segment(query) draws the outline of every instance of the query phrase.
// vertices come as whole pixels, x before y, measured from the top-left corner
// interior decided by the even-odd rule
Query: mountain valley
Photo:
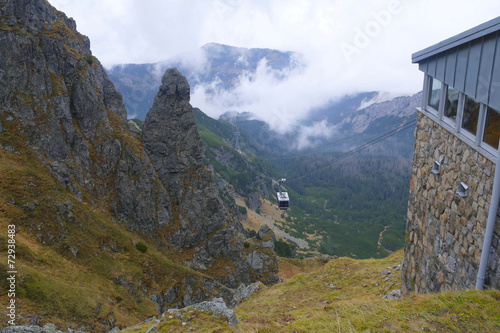
[[[204,115],[203,110],[195,109],[198,128],[205,145],[205,165],[214,170],[217,177],[230,185],[236,195],[245,197],[251,210],[260,212],[260,200],[274,200],[276,190],[273,186],[273,180],[284,177],[289,179],[285,186],[291,195],[292,209],[282,215],[280,223],[282,231],[297,239],[311,243],[302,255],[323,254],[340,256],[347,255],[361,258],[382,257],[403,246],[408,185],[413,145],[412,121],[421,95],[398,97],[391,99],[379,92],[366,92],[334,99],[322,107],[311,110],[300,125],[282,134],[275,131],[265,122],[250,112],[238,111],[226,111],[216,120]],[[237,48],[224,45],[211,44],[201,48],[206,55],[205,70],[198,67],[184,68],[193,86],[200,84],[207,86],[218,85],[229,91],[238,81],[238,75],[256,72],[258,62],[267,61],[275,69],[285,73],[298,65],[290,59],[301,58],[293,53],[270,50]],[[110,68],[110,76],[126,100],[142,94],[137,92],[156,72],[151,68],[175,63],[171,60],[155,64],[132,64]],[[125,76],[129,82],[143,82],[135,85],[136,93],[131,93],[123,84]],[[227,188],[221,194],[229,205],[235,200],[224,194],[232,191]],[[242,56],[254,60],[251,62],[241,62]],[[295,241],[287,245],[297,247]]]

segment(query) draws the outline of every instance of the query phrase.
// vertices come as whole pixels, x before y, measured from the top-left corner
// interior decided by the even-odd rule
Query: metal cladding
[[[421,71],[470,96],[478,101],[496,109],[500,111],[500,38],[499,34],[500,28],[500,17],[499,17],[471,29],[413,54],[412,63],[418,63]]]

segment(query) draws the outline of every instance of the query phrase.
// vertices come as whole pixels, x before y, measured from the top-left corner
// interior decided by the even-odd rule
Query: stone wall
[[[490,205],[495,164],[430,118],[419,112],[415,134],[415,142],[408,211],[406,234],[405,256],[402,271],[402,292],[432,292],[473,289],[475,285],[480,261],[485,228]],[[499,246],[500,223],[497,215],[497,222],[491,250],[486,282],[486,287],[500,289]],[[468,185],[468,195],[464,198],[457,193],[460,181]],[[435,160],[441,164],[440,173],[435,175],[432,171]]]

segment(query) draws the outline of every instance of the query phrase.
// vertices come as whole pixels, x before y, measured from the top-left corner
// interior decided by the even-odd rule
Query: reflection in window
[[[488,106],[487,110],[485,130],[484,134],[483,141],[495,148],[498,149],[498,146],[500,134],[500,112]]]
[[[448,87],[444,111],[444,116],[445,116],[451,119],[455,120],[456,118],[458,107],[459,95],[459,91],[451,87]]]
[[[470,97],[466,96],[463,116],[462,127],[471,133],[475,135],[476,134],[478,121],[479,116],[480,104]]]
[[[433,108],[437,111],[439,110],[439,106],[441,93],[442,86],[441,82],[435,79],[431,79],[431,90],[429,96],[428,105]]]

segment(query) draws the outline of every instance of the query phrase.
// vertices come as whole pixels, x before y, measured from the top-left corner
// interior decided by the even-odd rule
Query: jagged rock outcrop
[[[177,248],[190,247],[204,239],[211,232],[227,223],[229,218],[224,206],[218,195],[210,170],[203,167],[203,145],[197,129],[192,107],[189,103],[190,95],[190,88],[185,78],[175,69],[168,69],[163,77],[161,86],[151,109],[148,113],[142,129],[142,138],[147,152],[164,186],[168,189],[171,200],[176,203],[176,208],[174,213],[180,224],[175,233],[167,237],[170,243]],[[227,249],[228,244],[220,244]]]
[[[234,291],[230,289],[259,280],[273,282],[277,274],[276,255],[256,240],[251,253],[244,249],[242,227],[230,214],[220,199],[210,171],[203,166],[202,156],[203,148],[189,101],[189,87],[184,77],[175,70],[167,70],[157,97],[144,125],[141,138],[128,127],[122,100],[97,59],[91,55],[89,39],[76,31],[76,23],[43,0],[0,0],[0,153],[18,168],[16,175],[22,173],[22,163],[27,161],[38,167],[28,178],[10,179],[8,184],[17,190],[9,195],[9,204],[1,207],[5,220],[14,219],[20,231],[38,241],[37,247],[52,246],[51,250],[81,268],[87,265],[88,275],[99,269],[100,282],[104,278],[135,302],[154,302],[159,313],[174,305],[180,307],[221,296],[230,301]],[[132,275],[103,268],[104,264],[95,260],[101,256],[108,258],[120,257],[124,266],[128,259],[136,268]],[[136,250],[131,240],[137,237],[148,240],[148,246],[156,246],[157,254],[138,259],[129,253]],[[252,265],[248,258],[256,253],[273,264],[266,266]],[[116,322],[110,310],[102,319],[99,325],[104,330],[107,324]],[[122,301],[103,297],[102,301],[111,307]],[[165,265],[177,273],[165,279],[169,271]],[[52,194],[57,195],[58,201],[53,200]]]
[[[190,98],[190,88],[186,79],[175,69],[168,69],[163,77],[161,85],[152,107],[148,113],[142,129],[142,137],[146,151],[159,176],[160,181],[168,190],[170,199],[173,203],[172,220],[164,229],[169,244],[176,250],[183,248],[194,249],[191,257],[186,256],[185,264],[192,268],[218,276],[220,281],[229,287],[235,288],[242,283],[248,283],[256,281],[255,277],[272,276],[264,279],[268,282],[275,282],[276,269],[267,267],[263,273],[265,260],[275,262],[276,258],[273,252],[267,253],[262,252],[266,245],[248,254],[244,254],[242,227],[239,222],[230,216],[218,194],[218,189],[213,179],[212,172],[203,165],[203,144],[197,128],[192,107],[189,102]],[[212,267],[218,258],[224,258],[227,264],[224,268],[224,272],[214,271]],[[261,260],[265,258],[261,265],[252,265],[253,260]]]
[[[247,286],[242,284],[235,292],[230,304],[230,308],[234,308],[236,307],[241,303],[247,300],[251,296],[258,291],[266,287],[265,286],[262,282],[259,281],[251,284]]]

